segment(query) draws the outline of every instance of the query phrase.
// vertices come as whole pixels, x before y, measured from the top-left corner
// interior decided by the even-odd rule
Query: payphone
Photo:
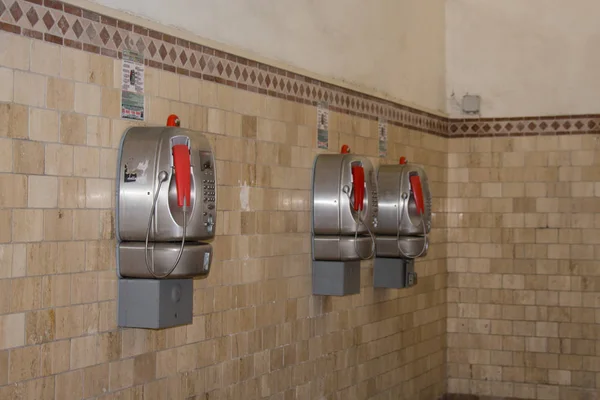
[[[180,128],[171,115],[168,127],[131,127],[124,133],[120,146],[117,170],[116,226],[117,234],[117,270],[119,277],[119,326],[147,328],[159,328],[192,323],[193,278],[204,278],[209,274],[212,257],[212,246],[208,242],[215,237],[216,211],[216,176],[214,156],[208,140],[202,133]]]
[[[360,289],[360,261],[374,257],[375,247],[374,227],[377,223],[377,192],[373,166],[367,158],[350,154],[349,146],[343,146],[341,154],[320,154],[315,161],[313,171],[312,210],[313,293],[323,295],[342,295],[358,293]]]
[[[416,284],[417,276],[414,270],[414,260],[427,254],[429,244],[428,235],[431,229],[432,200],[427,176],[423,167],[416,164],[409,163],[403,157],[397,165],[383,165],[378,168],[377,183],[379,194],[379,209],[378,213],[379,221],[375,228],[376,242],[376,256],[374,264],[374,287],[400,288],[409,287]]]

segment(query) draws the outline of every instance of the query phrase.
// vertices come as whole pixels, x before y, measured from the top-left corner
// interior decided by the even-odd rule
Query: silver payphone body
[[[192,317],[193,278],[204,278],[209,274],[212,257],[212,246],[208,242],[215,237],[216,211],[216,176],[214,156],[207,138],[201,133],[173,126],[165,127],[131,127],[122,136],[118,160],[116,200],[117,271],[119,276],[119,326],[157,328],[191,323]]]
[[[314,165],[312,199],[313,213],[312,218],[313,288],[313,294],[330,295],[342,295],[358,293],[360,289],[360,260],[372,258],[375,252],[374,228],[377,224],[377,190],[373,166],[367,158],[350,154],[346,145],[341,154],[324,154],[317,156]]]
[[[376,241],[376,257],[374,265],[374,287],[408,287],[415,284],[417,276],[414,270],[414,259],[427,254],[429,244],[428,235],[431,229],[432,201],[427,175],[423,167],[419,165],[408,163],[402,158],[400,163],[395,165],[383,165],[379,167],[377,178],[379,193],[379,223],[375,229]]]

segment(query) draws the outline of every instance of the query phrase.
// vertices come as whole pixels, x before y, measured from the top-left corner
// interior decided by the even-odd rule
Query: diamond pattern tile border
[[[300,103],[315,105],[320,101],[327,101],[331,110],[374,120],[383,117],[391,124],[445,137],[550,135],[567,134],[600,133],[600,115],[538,117],[511,119],[449,119],[316,80],[281,69],[240,57],[103,15],[56,0],[0,0],[0,29],[9,32],[119,59],[123,50],[128,49],[143,53],[148,66],[176,73]]]

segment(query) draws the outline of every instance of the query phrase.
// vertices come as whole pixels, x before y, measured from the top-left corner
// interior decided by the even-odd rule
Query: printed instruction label
[[[121,117],[124,118],[139,120],[144,120],[144,59],[141,54],[127,50],[123,50],[122,75]]]
[[[329,141],[328,134],[329,111],[327,102],[319,102],[317,106],[317,138],[318,148],[323,149],[328,149]]]
[[[379,152],[379,157],[387,157],[388,142],[387,121],[383,118],[379,118],[378,123],[378,130]]]

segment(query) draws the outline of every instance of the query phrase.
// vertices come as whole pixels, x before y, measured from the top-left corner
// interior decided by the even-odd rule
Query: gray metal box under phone
[[[313,261],[312,268],[312,282],[314,295],[323,295],[342,296],[360,293],[360,261]]]
[[[166,280],[144,279],[119,279],[118,284],[118,325],[121,327],[157,329],[189,324],[193,323],[193,279],[174,279]]]
[[[414,271],[414,260],[408,260],[397,258],[385,258],[377,257],[374,262],[373,281],[374,287],[379,288],[407,288],[417,284],[417,275]]]

